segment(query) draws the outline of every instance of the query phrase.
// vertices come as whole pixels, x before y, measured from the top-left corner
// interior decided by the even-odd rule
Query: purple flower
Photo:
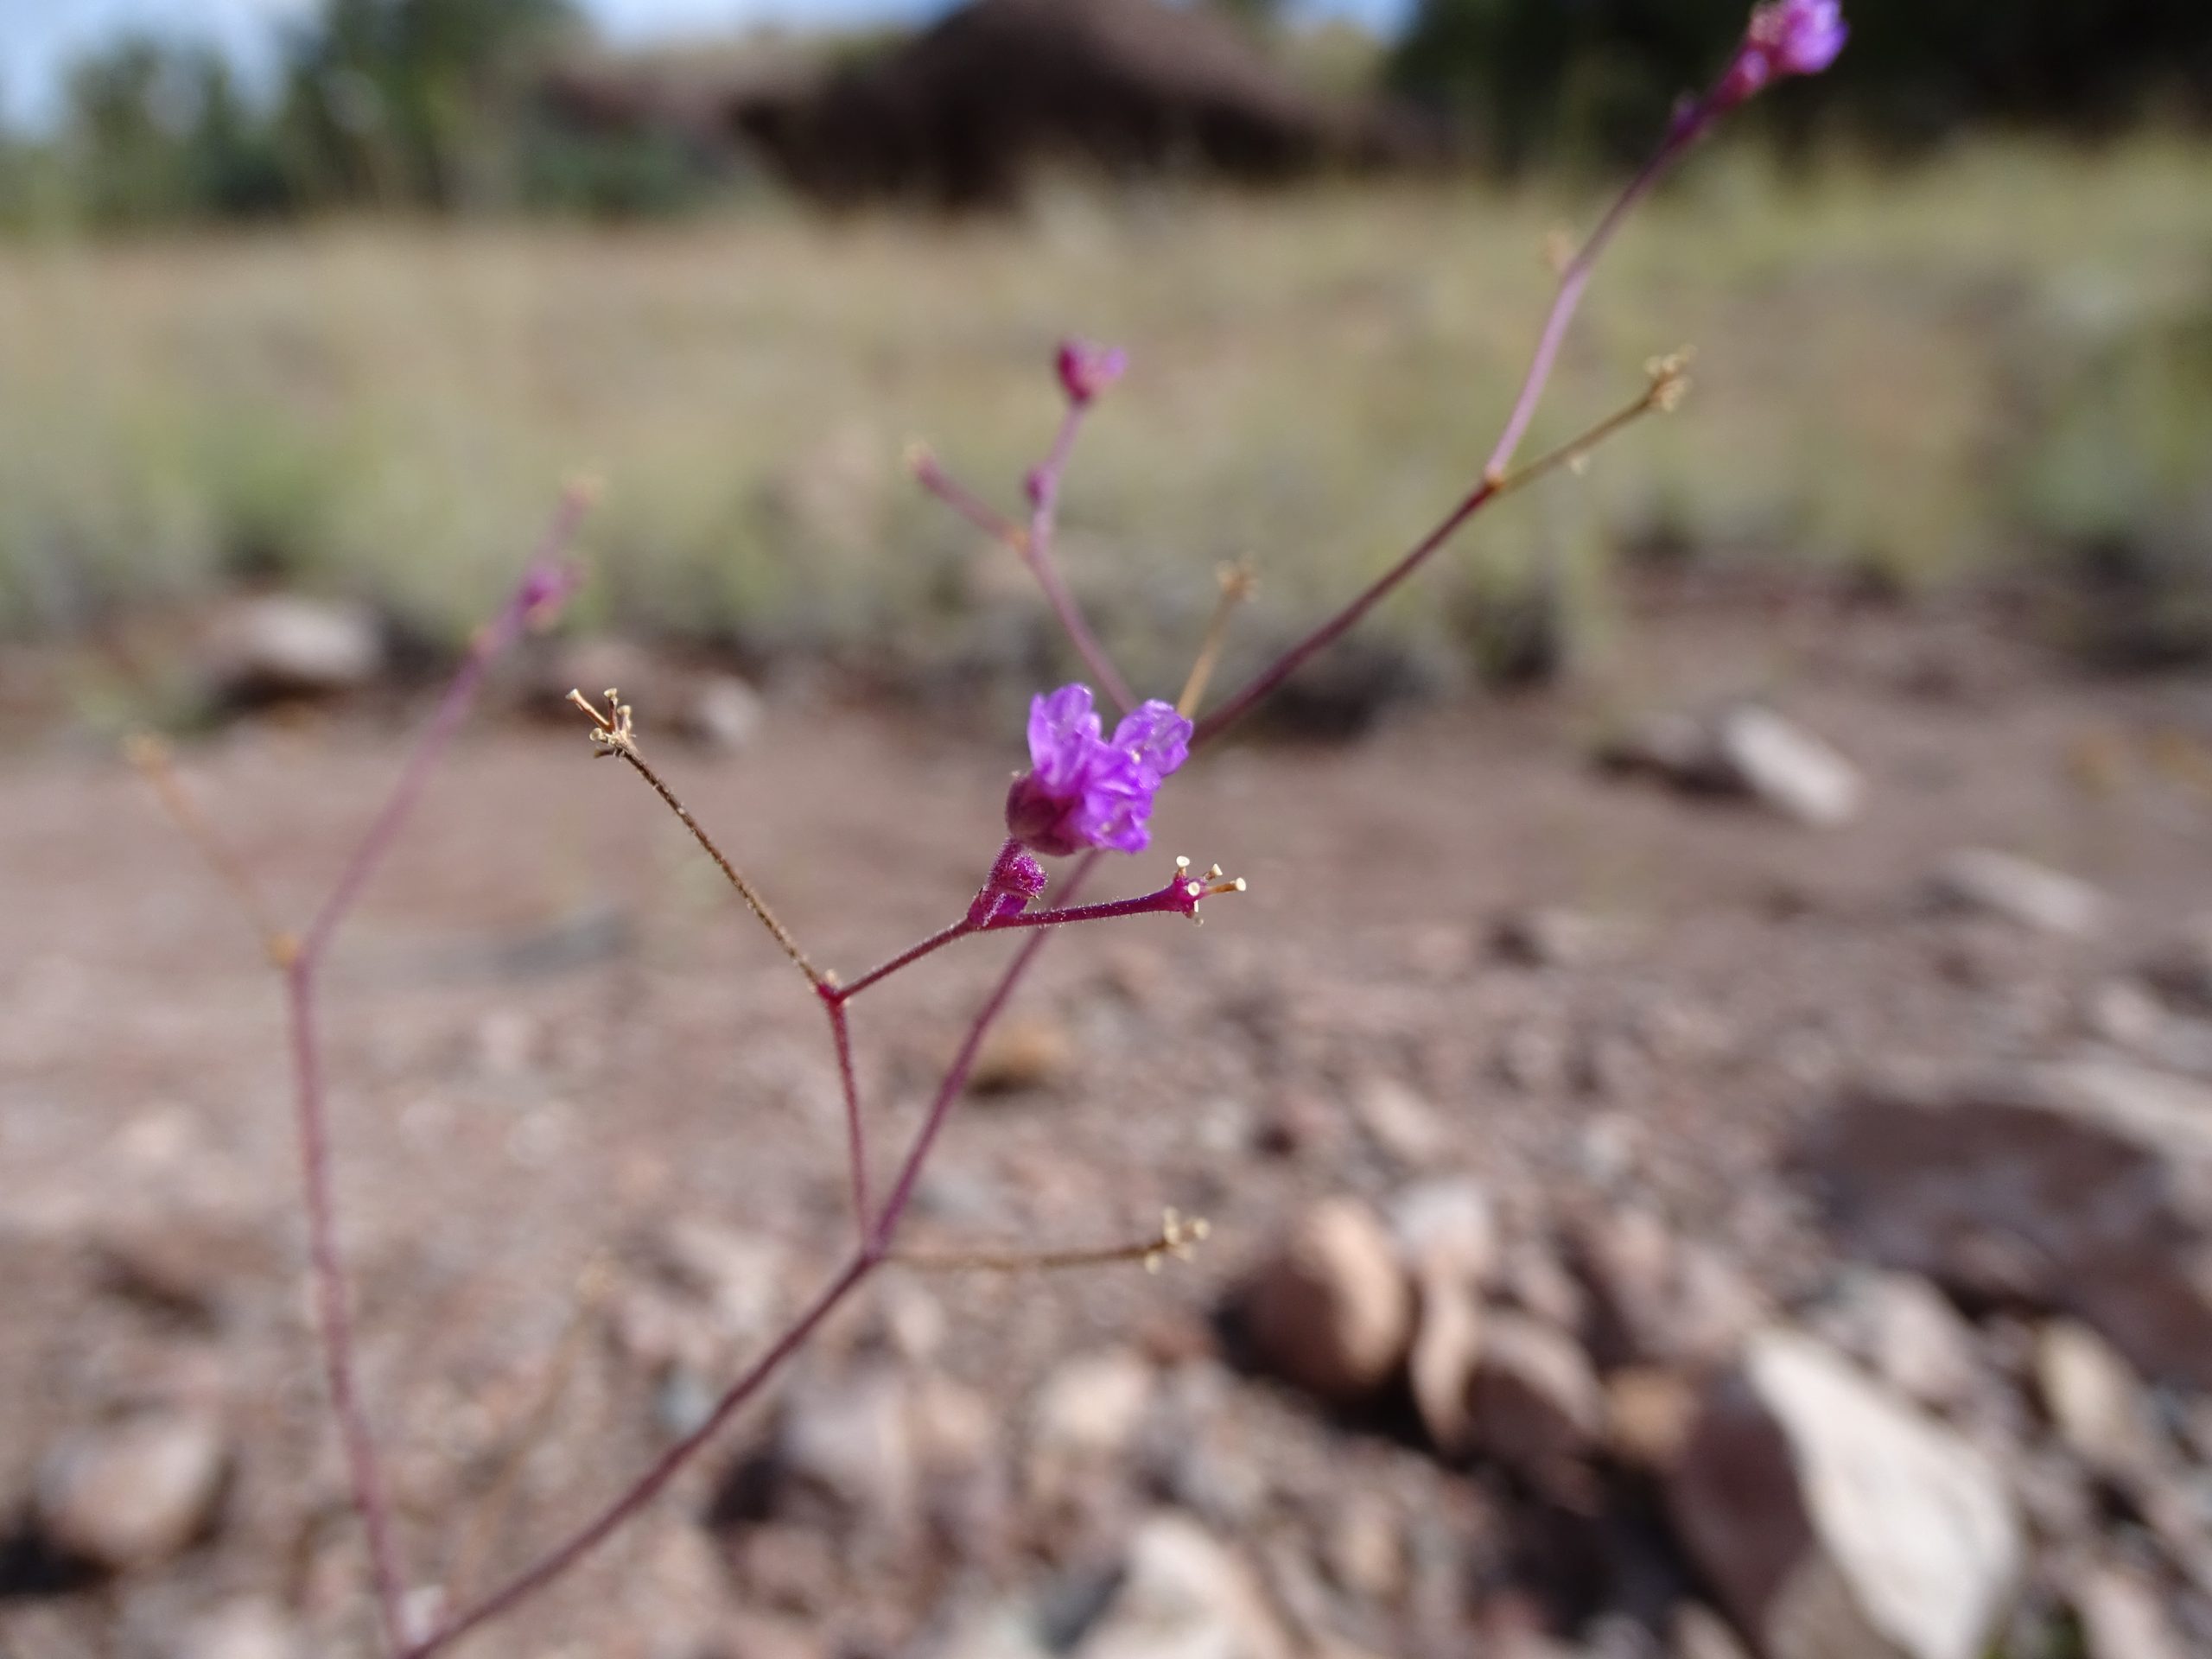
[[[1135,853],[1149,846],[1148,818],[1158,788],[1186,760],[1192,724],[1164,702],[1147,702],[1122,718],[1110,739],[1105,739],[1089,687],[1073,683],[1033,699],[1027,734],[1033,768],[1015,779],[1007,795],[1006,812],[1008,834],[1026,846],[1046,855],[1063,856],[1086,847]]]
[[[1127,353],[1121,348],[1106,346],[1071,338],[1059,346],[1055,368],[1063,388],[1071,403],[1078,406],[1087,405],[1116,382],[1127,370]]]
[[[1783,76],[1815,74],[1827,69],[1841,51],[1850,33],[1841,14],[1840,0],[1774,0],[1754,8],[1743,44],[1717,91],[1716,100],[1724,106],[1742,103],[1773,80]]]

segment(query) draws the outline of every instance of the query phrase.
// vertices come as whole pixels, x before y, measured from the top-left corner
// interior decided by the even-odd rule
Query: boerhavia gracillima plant
[[[1223,634],[1250,576],[1230,569],[1192,671],[1174,703],[1136,698],[1085,621],[1052,556],[1061,482],[1085,416],[1128,370],[1123,352],[1078,340],[1062,346],[1054,365],[1065,410],[1047,455],[1024,480],[1027,522],[1003,515],[920,449],[911,459],[919,483],[1027,563],[1096,689],[1116,710],[1110,734],[1091,685],[1071,683],[1034,697],[1028,722],[1029,763],[1007,793],[1005,839],[965,912],[939,931],[849,980],[817,965],[650,763],[619,693],[571,697],[588,716],[595,749],[631,766],[679,818],[809,983],[825,1015],[842,1095],[855,1236],[850,1253],[792,1322],[722,1393],[702,1421],[590,1517],[492,1592],[459,1605],[411,1592],[376,1446],[356,1382],[350,1301],[331,1189],[326,1098],[316,1026],[320,969],[334,938],[391,847],[497,656],[558,611],[580,579],[566,553],[590,493],[571,489],[507,606],[480,631],[391,791],[320,909],[296,935],[276,925],[249,868],[228,852],[150,741],[137,753],[166,803],[236,893],[284,982],[311,1272],[326,1379],[366,1546],[384,1649],[396,1659],[429,1659],[550,1586],[645,1508],[816,1333],[835,1308],[887,1262],[923,1258],[898,1250],[899,1235],[925,1167],[985,1038],[1047,939],[1065,925],[1160,913],[1197,918],[1205,899],[1243,890],[1244,883],[1178,857],[1160,887],[1126,899],[1077,904],[1077,893],[1105,854],[1146,852],[1154,801],[1178,772],[1403,582],[1487,505],[1573,461],[1644,414],[1673,409],[1687,385],[1681,355],[1654,359],[1638,397],[1556,449],[1516,466],[1522,445],[1594,264],[1630,211],[1718,119],[1781,79],[1823,71],[1842,50],[1847,30],[1837,0],[1778,0],[1756,8],[1737,50],[1709,90],[1681,104],[1656,150],[1563,269],[1529,365],[1497,441],[1471,488],[1407,554],[1238,690],[1205,707]],[[870,988],[970,936],[1015,930],[1028,936],[973,1016],[882,1196],[872,1192],[867,1122],[854,1067],[849,1007]],[[928,1257],[932,1265],[987,1268],[1161,1261],[1188,1254],[1206,1230],[1169,1211],[1154,1236],[1127,1245],[1030,1254],[973,1251]],[[1053,893],[1044,860],[1072,860]]]

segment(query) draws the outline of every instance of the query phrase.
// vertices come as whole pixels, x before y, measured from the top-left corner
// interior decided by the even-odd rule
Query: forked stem
[[[569,1571],[648,1505],[808,1340],[843,1300],[890,1258],[891,1246],[918,1183],[919,1175],[952,1105],[959,1097],[981,1043],[1041,948],[1052,937],[1050,930],[1036,933],[1016,955],[978,1011],[901,1166],[893,1190],[861,1248],[817,1294],[791,1326],[725,1391],[699,1427],[671,1446],[599,1514],[482,1601],[452,1616],[427,1638],[404,1649],[401,1659],[429,1659],[479,1627],[510,1611]],[[1099,857],[1092,853],[1077,864],[1065,886],[1071,896]]]
[[[1650,383],[1643,394],[1574,438],[1516,472],[1484,479],[1407,553],[1341,610],[1290,647],[1217,709],[1197,722],[1190,745],[1195,752],[1245,717],[1311,659],[1342,637],[1447,543],[1467,522],[1485,506],[1588,454],[1593,448],[1643,416],[1672,409],[1687,383],[1681,356],[1655,361],[1649,367]]]

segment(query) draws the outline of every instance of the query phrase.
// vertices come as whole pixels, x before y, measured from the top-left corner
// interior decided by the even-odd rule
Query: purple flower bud
[[[1028,903],[1043,893],[1048,883],[1046,874],[1036,859],[1017,842],[1009,842],[1001,853],[983,886],[970,906],[968,921],[980,927],[1020,914]]]
[[[1122,718],[1110,739],[1105,737],[1089,687],[1073,683],[1033,698],[1027,733],[1033,768],[1014,780],[1005,810],[1009,836],[1038,853],[1062,857],[1086,847],[1135,853],[1149,846],[1148,820],[1155,795],[1164,780],[1186,760],[1192,724],[1164,702],[1147,702]]]
[[[1070,403],[1078,406],[1087,405],[1116,382],[1127,370],[1126,351],[1072,338],[1063,342],[1058,349],[1056,366],[1058,378]]]
[[[1842,49],[1850,33],[1841,14],[1840,0],[1774,0],[1754,10],[1742,45],[1716,92],[1715,99],[1723,108],[1744,102],[1778,77],[1817,74],[1831,66]]]

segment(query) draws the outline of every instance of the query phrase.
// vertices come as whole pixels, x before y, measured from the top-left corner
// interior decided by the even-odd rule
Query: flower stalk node
[[[1199,912],[1200,902],[1206,898],[1245,893],[1249,886],[1243,877],[1227,877],[1219,863],[1212,865],[1201,875],[1193,875],[1191,859],[1179,855],[1175,861],[1174,873],[1166,890],[1179,907],[1194,924],[1203,922]]]
[[[1158,1241],[1141,1257],[1146,1273],[1157,1274],[1169,1260],[1185,1263],[1195,1259],[1198,1246],[1211,1236],[1211,1224],[1205,1217],[1184,1217],[1174,1208],[1165,1209]]]

